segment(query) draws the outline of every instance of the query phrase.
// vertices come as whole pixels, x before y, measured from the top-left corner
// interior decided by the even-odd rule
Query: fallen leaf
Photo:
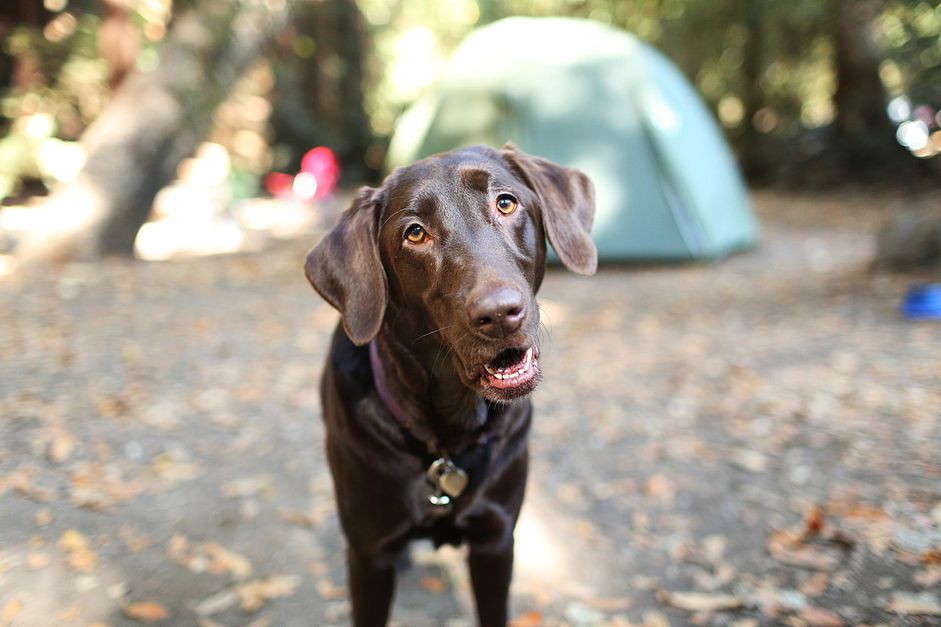
[[[27,555],[26,562],[27,567],[31,570],[38,570],[48,566],[51,562],[51,557],[45,553],[34,552]]]
[[[248,558],[215,542],[207,542],[190,547],[189,541],[181,534],[176,534],[169,539],[167,551],[170,559],[196,573],[206,572],[217,573],[229,572],[235,580],[241,580],[246,578],[252,573],[252,565]]]
[[[234,605],[238,602],[238,597],[234,590],[228,589],[219,592],[199,602],[194,608],[197,614],[201,616],[208,616],[225,611]]]
[[[938,596],[927,592],[919,593],[895,592],[891,597],[887,606],[888,611],[899,614],[912,615],[941,616],[941,603]]]
[[[543,621],[543,616],[541,612],[534,610],[510,620],[510,627],[539,627]]]
[[[20,468],[6,475],[0,483],[8,489],[11,489],[22,495],[40,502],[47,502],[55,499],[55,494],[52,490],[34,485],[33,478],[38,472],[33,468],[25,469]]]
[[[644,491],[647,495],[664,502],[672,502],[675,496],[676,490],[674,483],[669,479],[662,475],[653,475],[647,479],[644,485]]]
[[[811,627],[841,627],[844,623],[843,619],[837,614],[824,608],[813,606],[808,606],[801,609],[797,616]]]
[[[66,563],[68,567],[78,572],[91,573],[96,569],[98,559],[97,555],[89,546],[87,538],[77,530],[73,529],[64,531],[58,543],[58,548],[62,551],[66,553]]]
[[[168,454],[157,455],[150,467],[151,471],[159,478],[174,484],[180,482],[193,480],[200,477],[204,474],[204,470],[200,464],[193,462],[188,462],[178,461]]]
[[[162,620],[169,617],[170,613],[165,607],[158,603],[154,602],[137,602],[125,606],[124,611],[125,616],[135,621],[147,623]]]
[[[236,587],[236,592],[239,598],[242,610],[248,612],[258,611],[268,599],[288,597],[294,594],[300,582],[300,577],[288,575],[286,576],[274,576],[249,582]]]
[[[741,608],[744,603],[742,598],[733,595],[677,591],[669,591],[661,588],[656,594],[656,598],[661,602],[682,610],[693,612],[710,612],[730,610]]]
[[[244,556],[234,551],[225,548],[214,542],[209,542],[196,547],[196,551],[205,554],[210,560],[207,571],[214,573],[230,572],[235,579],[246,579],[251,573],[252,569],[251,562]]]
[[[922,587],[929,588],[941,583],[941,566],[929,566],[923,570],[917,571],[912,578],[913,582]]]
[[[70,476],[69,493],[69,501],[75,506],[102,512],[117,503],[123,503],[133,500],[143,492],[144,487],[142,483],[137,481],[126,482],[121,479],[120,472],[116,466],[108,464],[92,463],[84,463],[77,466]]]
[[[23,609],[24,603],[17,599],[12,599],[5,604],[0,612],[0,627],[7,627]]]
[[[41,527],[49,525],[53,522],[53,516],[51,512],[48,508],[44,508],[39,510],[34,517],[34,521],[37,526]]]
[[[221,487],[221,494],[226,498],[234,498],[252,496],[269,489],[273,484],[272,478],[268,475],[259,475],[257,476],[247,477],[227,482]]]
[[[731,453],[730,460],[732,464],[744,470],[754,473],[762,473],[767,470],[768,462],[767,456],[763,452],[745,448],[736,448]]]
[[[802,541],[799,537],[792,533],[779,531],[770,535],[767,545],[768,553],[778,561],[788,565],[816,570],[827,571],[835,570],[839,564],[839,558],[832,553],[801,545]]]
[[[55,463],[60,464],[68,460],[75,446],[75,440],[71,433],[61,426],[56,426],[51,428],[48,434],[49,442],[47,452],[49,459]]]
[[[648,610],[643,613],[642,621],[644,627],[670,627],[670,621],[664,613],[654,610]]]
[[[312,513],[299,510],[289,510],[281,512],[281,518],[284,522],[304,528],[309,529],[313,529],[318,521]]]
[[[439,578],[430,576],[423,576],[420,580],[421,586],[426,590],[433,593],[440,593],[448,589],[448,584],[443,580]]]
[[[133,553],[137,553],[146,548],[152,546],[155,542],[151,537],[141,534],[129,525],[122,525],[118,530],[118,536],[129,550]]]
[[[99,413],[102,417],[113,418],[118,418],[127,414],[130,406],[126,400],[117,395],[111,395],[109,396],[102,396],[98,398],[97,403]]]
[[[800,587],[800,591],[808,597],[818,597],[823,595],[829,587],[829,577],[826,573],[818,572],[808,578]]]
[[[56,616],[55,624],[72,623],[78,620],[78,619],[81,614],[81,607],[76,604],[72,604],[63,610],[57,613]]]
[[[804,527],[803,534],[804,538],[820,534],[824,527],[825,520],[824,516],[824,512],[822,508],[818,506],[812,506],[806,513],[804,519]]]
[[[340,586],[334,585],[327,577],[320,577],[316,583],[316,589],[320,597],[328,600],[345,598],[347,594],[347,588],[344,586]]]

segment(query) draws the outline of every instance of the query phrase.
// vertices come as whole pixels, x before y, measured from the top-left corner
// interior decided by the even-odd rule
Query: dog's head
[[[578,274],[593,274],[597,264],[597,251],[589,235],[594,213],[593,185],[583,173],[523,154],[509,144],[500,151],[477,146],[434,156],[392,172],[379,189],[363,188],[332,231],[308,255],[304,271],[315,290],[341,313],[343,328],[355,345],[367,344],[386,323],[400,342],[410,343],[429,368],[451,367],[464,384],[491,401],[504,402],[532,392],[538,381],[538,309],[534,297],[544,275],[547,237],[563,263]]]

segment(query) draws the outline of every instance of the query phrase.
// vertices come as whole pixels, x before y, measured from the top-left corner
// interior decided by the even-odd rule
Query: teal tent
[[[628,33],[593,21],[558,18],[508,18],[475,31],[459,46],[433,89],[401,116],[389,148],[388,167],[401,166],[428,155],[471,144],[498,146],[509,140],[528,153],[583,170],[595,182],[598,204],[593,234],[602,260],[715,258],[754,244],[758,232],[745,187],[730,150],[711,114],[679,69],[658,51]]]

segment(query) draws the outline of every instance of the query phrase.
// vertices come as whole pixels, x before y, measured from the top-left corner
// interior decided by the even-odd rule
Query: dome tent
[[[603,260],[712,259],[755,244],[757,225],[750,209],[747,192],[732,155],[712,115],[680,71],[665,56],[628,33],[593,21],[562,18],[508,18],[476,30],[459,45],[436,86],[400,117],[390,145],[387,165],[391,168],[440,152],[471,144],[501,145],[509,139],[524,151],[584,171],[596,185],[597,210],[592,234]]]

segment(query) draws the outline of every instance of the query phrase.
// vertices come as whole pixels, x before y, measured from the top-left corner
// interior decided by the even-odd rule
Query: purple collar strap
[[[377,339],[373,339],[369,344],[370,362],[377,394],[387,409],[402,426],[407,428],[411,423],[403,408],[389,391],[387,382],[379,352]]]
[[[490,445],[494,439],[493,433],[484,433],[472,447],[461,455],[457,463],[451,459],[445,451],[438,451],[426,472],[426,479],[431,489],[430,493],[427,497],[433,516],[441,516],[451,511],[453,500],[460,496],[471,481],[470,473],[474,473],[478,480],[485,475],[490,462],[491,450]],[[369,345],[370,362],[375,386],[378,396],[386,408],[406,431],[410,431],[411,421],[403,408],[390,392],[380,356],[377,339],[373,339]]]

